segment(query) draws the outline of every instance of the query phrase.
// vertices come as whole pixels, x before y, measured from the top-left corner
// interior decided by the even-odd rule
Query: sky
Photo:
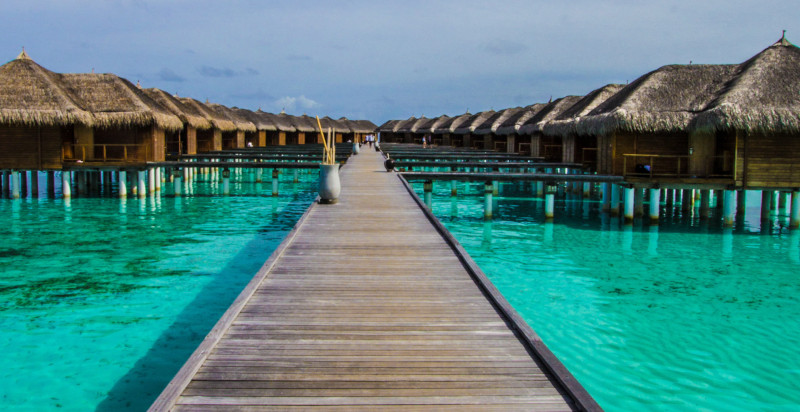
[[[0,62],[11,61],[24,49],[38,63],[51,71],[114,73],[146,88],[155,87],[182,96],[255,110],[370,120],[379,125],[387,120],[450,115],[528,105],[570,95],[583,95],[608,83],[625,83],[666,64],[713,63],[741,63],[778,40],[785,29],[789,40],[800,44],[800,3],[796,0],[658,0],[471,1],[406,0],[402,1],[242,0],[1,0],[0,5]]]

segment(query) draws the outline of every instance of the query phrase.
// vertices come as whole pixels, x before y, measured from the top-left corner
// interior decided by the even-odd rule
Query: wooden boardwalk
[[[455,245],[439,232],[396,174],[384,172],[380,154],[365,149],[341,170],[343,191],[338,205],[313,205],[152,406],[151,410],[401,410],[551,410],[600,409],[547,350],[543,359],[529,341],[538,339],[528,327],[508,318],[504,301],[492,303],[493,287],[481,287]]]

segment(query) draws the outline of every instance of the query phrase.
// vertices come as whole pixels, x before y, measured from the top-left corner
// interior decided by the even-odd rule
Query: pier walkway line
[[[455,251],[431,222],[396,174],[384,172],[381,154],[364,149],[341,169],[342,192],[337,205],[313,204],[156,401],[150,410],[303,410],[317,407],[327,410],[495,410],[574,410],[582,407],[546,369],[508,320],[471,276]]]

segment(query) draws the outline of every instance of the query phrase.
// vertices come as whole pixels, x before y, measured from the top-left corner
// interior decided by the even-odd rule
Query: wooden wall
[[[62,141],[65,137],[71,140],[71,130],[55,127],[47,127],[43,128],[27,127],[3,126],[0,129],[0,169],[39,170],[61,169],[62,163]]]
[[[800,139],[797,135],[783,134],[746,134],[744,145],[744,182],[747,188],[800,188]]]

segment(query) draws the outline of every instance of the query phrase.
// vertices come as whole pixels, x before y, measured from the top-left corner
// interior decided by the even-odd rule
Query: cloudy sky
[[[800,4],[795,0],[659,0],[471,1],[406,0],[402,1],[237,0],[1,0],[0,11],[0,60],[10,61],[24,48],[42,66],[57,72],[109,72],[175,94],[254,110],[368,119],[378,124],[390,119],[457,114],[526,105],[572,94],[581,95],[609,83],[624,83],[667,63],[740,63],[779,39],[784,28],[789,39],[800,45]]]

